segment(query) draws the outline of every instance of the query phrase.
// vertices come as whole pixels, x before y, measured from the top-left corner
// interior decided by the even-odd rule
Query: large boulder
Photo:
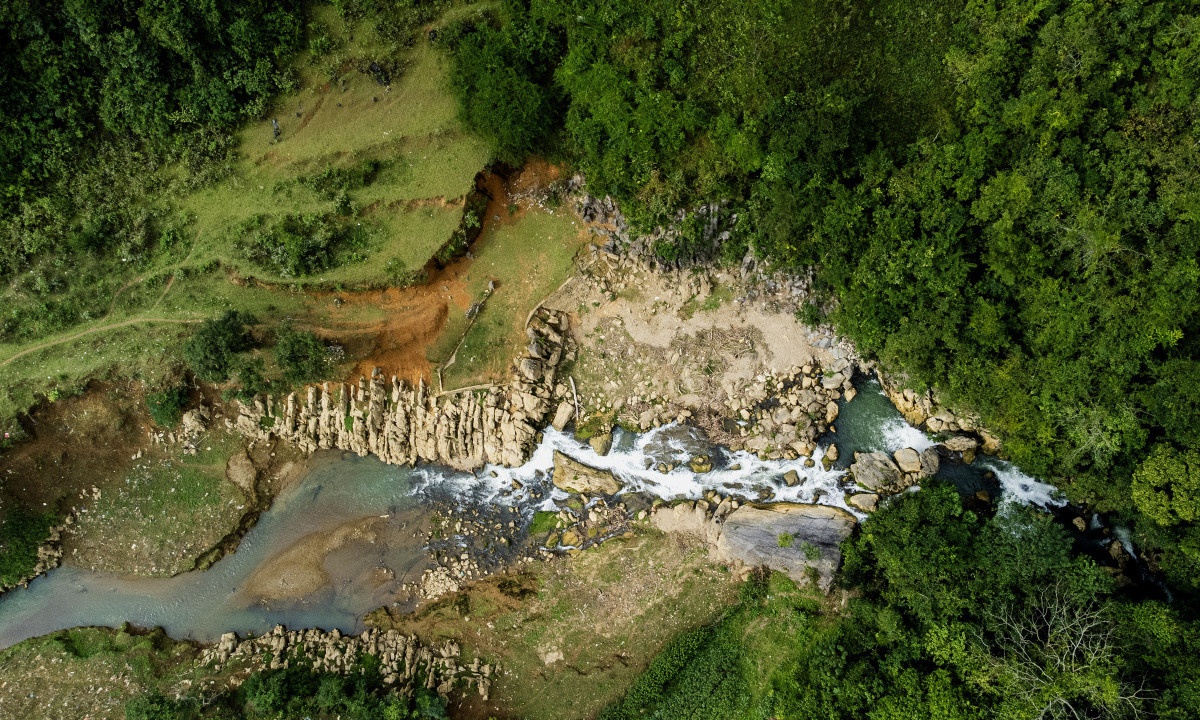
[[[613,436],[611,432],[604,432],[593,436],[587,441],[597,455],[604,456],[610,452],[613,441]]]
[[[959,452],[965,452],[975,450],[979,444],[975,438],[963,435],[957,435],[949,438],[943,443],[948,450]]]
[[[932,447],[927,449],[920,454],[920,465],[919,478],[931,477],[937,474],[940,468],[940,457],[936,449]]]
[[[974,462],[979,442],[973,437],[961,435],[951,437],[944,442],[944,445],[948,450],[960,453],[964,462],[970,464]]]
[[[879,495],[868,493],[858,493],[849,497],[848,504],[860,510],[870,513],[877,510],[879,499]]]
[[[921,463],[920,456],[917,451],[911,448],[904,448],[894,453],[894,458],[897,465],[902,472],[907,473],[915,473],[921,471]]]
[[[850,471],[858,485],[873,492],[887,491],[901,485],[903,477],[900,470],[893,461],[890,455],[885,452],[874,452],[870,453],[855,453],[855,460],[850,467]]]
[[[591,495],[599,494],[612,495],[619,493],[623,487],[609,471],[597,469],[584,464],[557,450],[554,454],[554,467],[552,480],[555,486],[569,492]]]
[[[856,523],[856,517],[842,509],[828,506],[788,503],[777,503],[764,505],[747,505],[738,508],[726,516],[715,546],[715,555],[721,560],[753,567],[765,566],[784,573],[799,583],[809,580],[809,568],[815,569],[817,583],[823,590],[829,587],[834,572],[840,563],[840,544],[852,531]]]
[[[553,429],[562,432],[575,415],[575,408],[572,402],[568,401],[564,401],[559,405],[552,421]]]

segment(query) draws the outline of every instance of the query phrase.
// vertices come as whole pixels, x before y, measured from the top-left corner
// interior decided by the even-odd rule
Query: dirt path
[[[171,270],[171,276],[162,293],[151,307],[156,307],[165,297],[170,290],[179,271],[186,266],[194,251],[200,236],[199,232],[189,248],[188,254],[181,262],[161,268],[160,271]],[[144,275],[126,282],[115,292],[111,300],[109,309],[103,319],[110,317],[114,311],[117,302],[121,294],[132,286],[143,282],[154,275]]]
[[[0,362],[0,368],[4,367],[24,356],[42,349],[74,340],[84,336],[135,324],[151,322],[186,324],[201,322],[203,320],[192,319],[147,318],[137,318],[86,330],[67,337],[37,345],[19,352]]]

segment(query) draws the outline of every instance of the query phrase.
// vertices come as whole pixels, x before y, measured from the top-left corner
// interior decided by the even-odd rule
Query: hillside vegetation
[[[250,313],[268,330],[287,316],[312,327],[326,324],[326,306],[312,303],[306,291],[395,286],[420,281],[427,262],[460,231],[469,197],[490,156],[486,142],[461,128],[444,53],[432,47],[419,27],[449,7],[449,3],[389,4],[350,2],[327,5],[216,3],[139,4],[135,10],[99,2],[39,7],[20,3],[0,11],[2,31],[17,51],[0,60],[7,90],[0,136],[0,332],[0,421],[10,441],[24,436],[16,417],[39,401],[75,392],[92,378],[139,378],[155,389],[177,383],[184,343],[198,323],[228,309]]]

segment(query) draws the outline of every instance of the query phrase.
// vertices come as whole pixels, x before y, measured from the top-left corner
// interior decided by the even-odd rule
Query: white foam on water
[[[474,475],[424,467],[414,470],[413,481],[418,491],[437,489],[451,491],[457,496],[512,505],[527,501],[538,471],[548,478],[553,473],[553,453],[557,450],[588,466],[609,471],[623,484],[625,492],[644,492],[666,500],[681,498],[698,499],[711,490],[723,495],[738,494],[753,498],[764,485],[776,494],[770,501],[812,503],[841,507],[862,518],[862,513],[844,503],[846,472],[842,470],[825,470],[821,462],[827,448],[821,446],[813,454],[814,467],[805,467],[805,459],[765,461],[750,452],[719,449],[696,438],[690,430],[676,424],[669,424],[635,436],[632,448],[621,450],[617,441],[608,455],[600,456],[588,444],[575,440],[571,434],[548,428],[543,431],[543,439],[525,464],[516,468],[489,465]],[[715,455],[718,451],[726,457],[724,466],[705,473],[694,473],[686,462],[698,454]],[[555,487],[538,505],[543,509],[556,509],[554,501],[566,499],[569,494]],[[673,463],[677,466],[665,474],[646,466],[648,457],[657,465],[660,461]],[[802,479],[795,487],[787,487],[782,476],[793,469]],[[520,483],[522,490],[512,491],[514,479]]]
[[[1049,484],[1038,480],[1024,473],[1011,463],[989,456],[982,456],[975,462],[993,471],[1001,487],[1001,495],[1000,499],[1002,504],[1026,504],[1045,508],[1066,506],[1067,502],[1061,491]]]
[[[936,444],[927,434],[917,428],[912,426],[902,419],[889,419],[883,422],[879,430],[884,440],[884,447],[878,449],[893,452],[905,448],[911,448],[921,452],[932,447]]]
[[[1136,558],[1137,556],[1132,540],[1132,534],[1128,527],[1121,525],[1113,525],[1113,533],[1130,556]]]

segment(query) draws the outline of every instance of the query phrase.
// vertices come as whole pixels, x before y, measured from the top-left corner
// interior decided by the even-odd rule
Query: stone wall
[[[348,450],[363,456],[371,454],[390,464],[434,463],[469,471],[491,464],[518,466],[525,462],[548,413],[570,390],[556,379],[560,365],[575,356],[566,314],[542,310],[532,317],[528,329],[530,344],[526,356],[515,361],[513,380],[507,385],[438,394],[420,382],[413,388],[394,377],[386,383],[378,369],[370,380],[363,378],[356,384],[309,386],[303,399],[294,393],[279,401],[269,395],[247,404],[237,400],[237,420],[227,420],[228,425],[249,438],[265,438],[271,434],[296,444],[307,453],[320,449]]]

